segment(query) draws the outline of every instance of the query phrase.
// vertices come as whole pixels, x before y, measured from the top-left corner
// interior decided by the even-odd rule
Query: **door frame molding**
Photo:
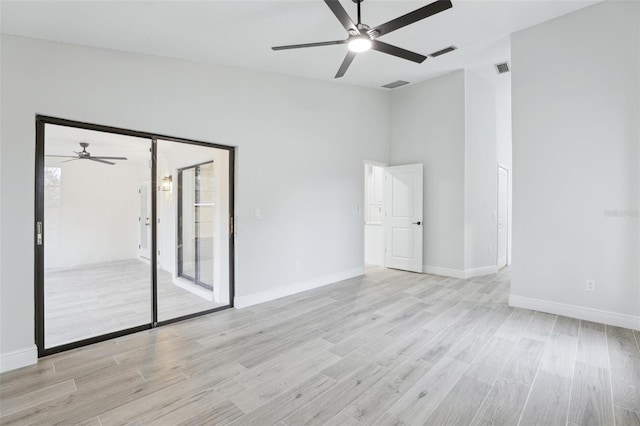
[[[35,342],[38,349],[38,358],[138,332],[231,308],[234,306],[235,284],[235,231],[233,226],[235,214],[235,157],[236,147],[190,139],[96,124],[37,114],[35,118],[36,136],[35,152],[34,223],[34,295],[35,317]],[[44,245],[37,242],[38,223],[44,224],[44,169],[45,147],[45,124],[65,126],[148,139],[151,141],[151,201],[152,205],[151,266],[151,317],[149,323],[45,349]],[[228,151],[229,155],[229,301],[227,305],[158,322],[157,287],[157,190],[157,139],[165,141],[216,148]],[[46,236],[42,224],[41,234],[44,242]]]

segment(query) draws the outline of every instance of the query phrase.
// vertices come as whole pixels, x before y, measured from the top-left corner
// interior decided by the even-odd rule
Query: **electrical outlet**
[[[586,280],[585,285],[585,287],[586,291],[591,292],[595,292],[595,280]]]
[[[301,266],[300,262],[295,262],[294,266],[295,272],[299,272],[301,268]]]
[[[488,254],[492,254],[493,252],[493,246],[491,245],[489,245],[487,249]]]

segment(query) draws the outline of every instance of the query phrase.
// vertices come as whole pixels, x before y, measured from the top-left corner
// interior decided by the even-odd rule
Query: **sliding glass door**
[[[229,281],[229,259],[230,217],[229,212],[230,176],[229,151],[210,147],[178,144],[158,139],[157,146],[158,170],[157,180],[176,184],[175,190],[167,185],[166,190],[158,203],[158,211],[167,218],[160,221],[161,232],[168,240],[162,242],[160,270],[165,272],[164,279],[171,280],[173,285],[189,293],[191,297],[184,297],[184,303],[174,303],[172,294],[167,292],[159,294],[159,320],[167,320],[204,309],[211,309],[230,304]],[[175,235],[175,258],[168,253],[165,259],[162,253],[172,249],[171,235]]]
[[[175,138],[161,138],[155,135],[46,117],[37,117],[36,216],[36,335],[40,356],[138,331],[231,306],[233,286],[232,267],[233,237],[231,229],[233,206],[233,149]]]
[[[151,317],[151,293],[152,275],[149,261],[141,256],[142,251],[150,252],[146,234],[138,234],[139,224],[146,220],[140,209],[147,197],[140,197],[140,182],[152,178],[148,160],[153,140],[46,123],[43,165],[44,179],[43,219],[38,225],[44,250],[43,256],[45,348],[57,347],[107,334],[149,324]],[[149,226],[144,226],[145,233],[150,233]]]

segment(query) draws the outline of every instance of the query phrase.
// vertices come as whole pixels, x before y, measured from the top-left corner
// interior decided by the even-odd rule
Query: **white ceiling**
[[[346,45],[279,51],[271,51],[271,46],[343,39],[348,35],[322,0],[258,1],[235,0],[227,1],[2,1],[1,5],[1,28],[3,33],[76,44],[260,70],[332,81],[347,51]],[[509,51],[505,40],[511,33],[594,4],[599,1],[515,0],[495,1],[473,0],[453,0],[453,8],[384,36],[381,40],[425,55],[451,45],[459,47],[457,51],[418,64],[373,51],[358,55],[345,76],[339,82],[364,86],[377,87],[399,79],[418,82],[452,70],[483,65],[508,59]],[[366,0],[362,5],[362,21],[373,27],[430,3],[430,1],[399,1]],[[340,0],[353,19],[357,7],[351,0]]]

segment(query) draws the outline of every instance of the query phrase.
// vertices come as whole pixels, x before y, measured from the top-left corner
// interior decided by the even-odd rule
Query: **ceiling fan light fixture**
[[[359,53],[364,52],[368,50],[372,47],[372,42],[370,38],[366,36],[358,36],[352,38],[348,45],[349,50],[353,52]]]

